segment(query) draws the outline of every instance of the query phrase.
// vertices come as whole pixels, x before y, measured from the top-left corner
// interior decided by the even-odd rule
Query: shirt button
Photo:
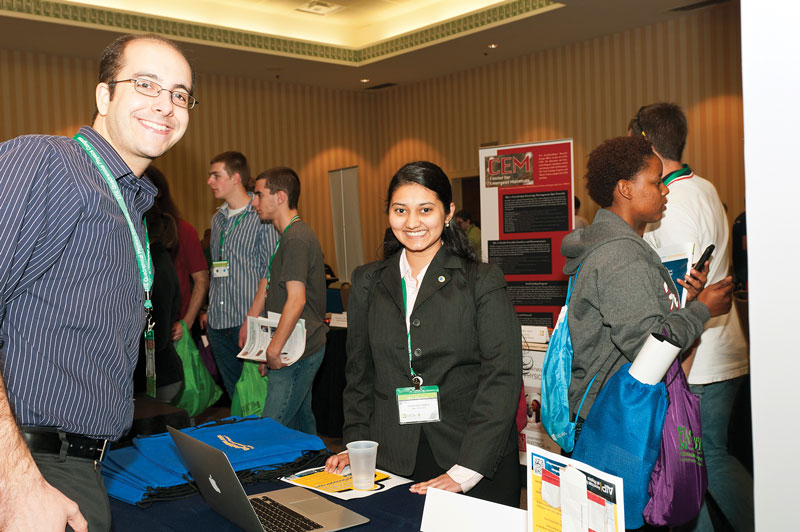
[[[417,357],[421,356],[422,352],[420,348],[416,348],[414,351],[413,355]]]
[[[415,327],[419,327],[420,325],[420,320],[416,318],[412,320],[411,324]]]

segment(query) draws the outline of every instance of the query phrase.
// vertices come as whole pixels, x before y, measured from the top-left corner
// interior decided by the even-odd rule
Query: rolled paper
[[[662,381],[668,369],[681,350],[681,346],[673,340],[660,334],[652,333],[637,354],[629,369],[630,375],[642,383],[654,385]]]

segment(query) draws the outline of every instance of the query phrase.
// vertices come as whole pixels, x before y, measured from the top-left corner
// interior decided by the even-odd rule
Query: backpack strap
[[[575,273],[570,278],[566,300],[565,305],[567,308],[567,315],[565,318],[567,321],[567,327],[568,325],[568,311],[569,303],[574,286],[576,278],[580,270],[582,263],[580,263]],[[584,403],[589,391],[599,372],[597,372],[593,377],[585,391],[582,398],[576,413],[576,422],[582,409]]]

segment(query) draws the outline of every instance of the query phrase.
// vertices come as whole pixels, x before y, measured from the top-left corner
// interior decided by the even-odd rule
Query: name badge
[[[212,264],[212,276],[215,278],[229,277],[229,263],[226,259],[222,261],[214,261]]]
[[[406,424],[425,423],[436,422],[440,421],[439,389],[438,386],[423,386],[418,390],[413,387],[401,388],[396,388],[396,397],[398,405],[399,417],[399,422],[401,425]]]

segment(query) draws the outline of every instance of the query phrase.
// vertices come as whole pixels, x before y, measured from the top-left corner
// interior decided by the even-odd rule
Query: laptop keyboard
[[[323,528],[320,524],[309,519],[285,506],[266,497],[251,498],[250,501],[264,528],[268,532],[304,532],[313,530]]]

